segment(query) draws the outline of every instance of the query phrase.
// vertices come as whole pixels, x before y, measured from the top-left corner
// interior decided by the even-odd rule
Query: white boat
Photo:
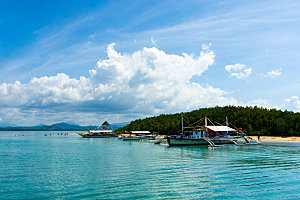
[[[151,134],[150,131],[132,131],[129,133],[133,134],[138,135],[147,135]]]
[[[81,133],[80,135],[84,138],[100,138],[113,137],[117,137],[117,135],[112,132],[114,131],[110,130],[89,130],[89,132],[87,133]]]
[[[102,125],[102,129],[100,130],[89,130],[88,133],[82,133],[78,134],[80,135],[84,138],[102,138],[113,137],[117,137],[117,135],[112,132],[114,131],[109,129],[109,124],[106,120]]]
[[[150,138],[150,131],[130,131],[129,135],[125,136],[121,136],[120,138],[124,140],[138,140]]]
[[[124,136],[126,137],[122,137],[122,140],[126,141],[127,140],[139,140],[142,138],[139,136]]]
[[[184,130],[181,135],[168,136],[167,142],[169,146],[174,146],[197,145],[203,145],[216,146],[224,144],[234,144],[236,145],[249,143],[254,144],[258,144],[259,142],[247,136],[237,129],[229,128],[227,118],[226,121],[226,126],[207,126],[207,119],[205,115],[205,125],[201,126],[187,127],[183,127],[183,116],[182,119],[182,130]]]

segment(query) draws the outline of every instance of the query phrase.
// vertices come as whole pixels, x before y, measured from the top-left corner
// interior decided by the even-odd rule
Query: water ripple
[[[114,139],[84,139],[80,137],[43,137],[32,134],[28,137],[24,136],[19,138],[7,137],[1,140],[0,151],[0,196],[4,199],[242,199],[296,199],[300,197],[300,144],[287,145],[270,143],[263,146],[235,146],[231,145],[220,148],[196,147],[168,147],[141,142],[127,142]]]

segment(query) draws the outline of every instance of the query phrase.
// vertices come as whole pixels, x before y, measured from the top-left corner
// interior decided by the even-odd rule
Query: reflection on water
[[[224,147],[212,148],[205,146],[169,147],[144,142],[124,141],[113,138],[82,138],[76,135],[58,136],[55,131],[51,136],[44,137],[44,132],[26,132],[23,137],[15,137],[8,133],[0,133],[0,190],[1,199],[35,199],[88,199],[92,198],[107,199],[203,199],[211,198],[216,199],[248,198],[258,199],[300,199],[300,193],[300,143],[279,143],[269,142],[259,146],[239,146],[229,145]]]

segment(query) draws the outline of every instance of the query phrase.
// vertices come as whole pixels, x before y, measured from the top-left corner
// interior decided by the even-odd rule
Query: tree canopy
[[[202,108],[189,112],[183,113],[184,119],[184,126],[188,126],[202,119],[204,119],[205,115],[216,125],[223,124],[227,116],[231,124],[238,128],[242,128],[243,132],[249,135],[257,135],[259,132],[261,135],[280,136],[300,136],[300,112],[285,111],[256,107],[227,106],[223,107],[218,106],[211,108]],[[175,114],[163,114],[158,116],[142,119],[138,119],[123,127],[116,130],[115,132],[120,133],[127,131],[140,130],[148,130],[152,132],[157,132],[160,134],[180,134],[181,130],[181,116],[180,112]],[[203,120],[201,125],[205,125]]]

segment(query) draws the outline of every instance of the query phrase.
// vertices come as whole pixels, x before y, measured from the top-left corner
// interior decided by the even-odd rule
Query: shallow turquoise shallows
[[[300,143],[266,143],[260,146],[238,146],[230,145],[225,147],[211,148],[206,146],[180,147],[170,147],[143,142],[129,141],[123,141],[116,138],[100,138],[86,139],[76,135],[57,135],[57,132],[46,132],[0,132],[0,199],[300,199]],[[22,136],[14,136],[16,133]]]

